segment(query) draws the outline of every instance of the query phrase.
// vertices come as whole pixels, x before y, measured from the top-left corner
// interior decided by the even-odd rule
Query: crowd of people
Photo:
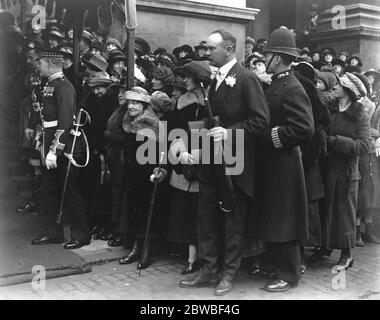
[[[124,246],[130,249],[128,255],[119,260],[122,265],[138,261],[140,269],[147,268],[152,261],[153,244],[168,244],[170,252],[179,252],[188,259],[183,275],[200,270],[196,278],[180,281],[180,287],[193,287],[217,283],[216,295],[230,292],[246,248],[253,242],[258,254],[252,259],[252,271],[275,280],[265,287],[270,292],[284,291],[297,284],[307,265],[330,255],[333,249],[342,251],[337,265],[347,270],[353,263],[352,248],[364,246],[364,241],[380,244],[373,232],[373,217],[380,206],[380,73],[374,69],[363,71],[360,57],[343,52],[338,55],[330,48],[320,50],[298,49],[292,34],[284,27],[275,30],[268,40],[247,38],[245,42],[245,58],[241,62],[236,59],[236,38],[227,31],[218,29],[194,47],[185,44],[170,51],[162,47],[153,51],[144,39],[136,38],[135,48],[134,85],[128,86],[127,47],[116,39],[85,28],[81,36],[79,74],[74,73],[73,32],[54,24],[43,30],[28,27],[24,36],[15,25],[8,24],[1,29],[1,41],[6,44],[2,64],[10,76],[2,88],[3,96],[11,97],[14,91],[21,106],[25,136],[22,145],[28,148],[34,184],[32,200],[16,210],[21,213],[39,211],[43,236],[32,241],[34,245],[63,242],[63,227],[55,222],[68,161],[74,159],[69,174],[63,209],[63,221],[71,226],[71,239],[64,248],[73,249],[88,245],[92,239],[104,240],[111,246]],[[201,164],[201,151],[189,148],[190,144],[179,138],[169,142],[168,152],[180,163],[160,165],[158,151],[155,163],[140,164],[136,156],[140,147],[148,140],[157,146],[160,142],[160,124],[166,120],[169,129],[179,128],[189,132],[192,125],[202,121],[216,145],[231,138],[227,130],[244,129],[244,171],[228,180],[223,164]],[[80,134],[73,131],[73,117],[80,122]],[[210,115],[208,103],[219,121],[211,125]],[[15,106],[8,97],[3,112]],[[311,256],[306,256],[304,247],[314,247]],[[74,149],[70,150],[74,135],[78,138]],[[148,241],[144,241],[149,220],[150,226]],[[153,192],[156,196],[153,208],[150,200]],[[84,110],[78,120],[79,107]]]

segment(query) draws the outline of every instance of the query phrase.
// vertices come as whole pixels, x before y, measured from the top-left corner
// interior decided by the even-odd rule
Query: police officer
[[[31,245],[38,245],[63,242],[63,226],[55,222],[59,210],[60,198],[65,177],[68,159],[62,154],[71,152],[72,137],[70,133],[75,115],[75,91],[72,85],[63,74],[62,70],[63,60],[63,53],[49,49],[40,51],[39,69],[42,77],[48,78],[42,93],[41,118],[43,130],[41,145],[42,176],[40,202],[40,219],[43,233],[42,237],[33,240]],[[65,250],[79,248],[89,243],[89,230],[81,196],[79,191],[78,180],[78,172],[76,167],[71,166],[68,178],[64,206],[64,219],[68,217],[68,222],[71,228],[71,241],[64,245]],[[78,161],[82,155],[80,142],[74,151],[74,156]]]
[[[311,103],[303,87],[297,79],[289,66],[299,55],[296,49],[294,36],[287,28],[281,27],[271,34],[268,44],[264,50],[266,61],[267,72],[273,74],[272,82],[265,94],[269,105],[270,115],[270,128],[264,131],[258,140],[262,145],[262,150],[257,152],[258,157],[257,168],[257,198],[259,202],[259,209],[252,212],[257,216],[253,221],[252,228],[256,228],[258,237],[266,241],[266,260],[273,268],[274,281],[266,285],[264,289],[271,292],[279,292],[288,290],[292,286],[296,286],[300,279],[300,241],[308,239],[307,208],[307,198],[300,146],[310,141],[314,131],[314,122]]]

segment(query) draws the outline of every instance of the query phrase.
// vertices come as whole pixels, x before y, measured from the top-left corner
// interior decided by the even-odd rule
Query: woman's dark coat
[[[332,106],[331,115],[332,115],[330,128],[328,132],[328,155],[326,161],[326,170],[324,174],[326,183],[326,236],[325,243],[326,247],[339,249],[353,247],[355,246],[355,220],[357,207],[358,191],[359,181],[361,177],[359,171],[359,156],[369,152],[371,144],[370,129],[370,123],[362,105],[355,101],[348,109],[343,112],[339,112],[338,105],[338,101]]]

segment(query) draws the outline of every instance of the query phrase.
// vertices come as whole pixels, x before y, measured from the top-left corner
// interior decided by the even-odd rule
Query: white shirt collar
[[[49,76],[48,79],[49,82],[54,80],[62,76],[63,76],[63,72],[61,71],[59,72],[58,72]]]
[[[222,77],[225,77],[236,63],[237,63],[237,59],[235,58],[233,59],[229,62],[221,67],[220,66],[219,72]]]

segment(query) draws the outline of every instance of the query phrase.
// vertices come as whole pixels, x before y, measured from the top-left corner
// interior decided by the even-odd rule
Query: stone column
[[[370,68],[380,69],[380,0],[326,0],[327,10],[324,11],[318,23],[317,32],[310,34],[311,41],[316,44],[318,48],[329,47],[333,48],[338,54],[344,50],[351,54],[359,54],[363,62],[363,70]]]

